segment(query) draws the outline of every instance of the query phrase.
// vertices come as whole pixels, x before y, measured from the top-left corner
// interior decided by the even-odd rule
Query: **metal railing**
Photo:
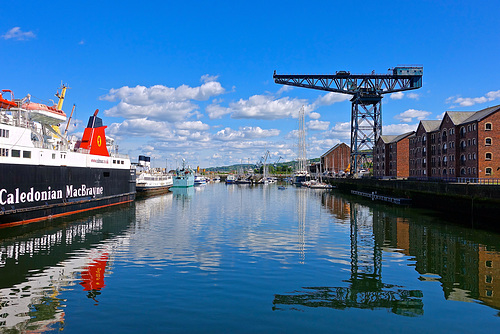
[[[468,184],[491,185],[500,185],[500,178],[479,178],[457,177],[409,177],[408,180],[414,180],[430,182],[446,182],[451,183]]]

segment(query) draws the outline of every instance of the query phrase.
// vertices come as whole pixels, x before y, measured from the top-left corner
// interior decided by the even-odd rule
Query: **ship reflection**
[[[71,219],[61,218],[52,221],[52,226],[37,229],[12,229],[8,235],[0,237],[0,332],[40,332],[64,329],[66,301],[61,295],[79,283],[89,298],[97,302],[97,297],[105,286],[104,279],[117,248],[127,243],[130,236],[128,231],[135,220],[135,208],[133,204],[99,211],[99,213],[74,215]],[[14,230],[19,233],[14,235]]]
[[[350,217],[351,271],[350,279],[343,281],[349,286],[329,287],[325,286],[317,287],[306,287],[288,294],[276,294],[273,301],[273,310],[281,310],[285,304],[292,309],[297,306],[314,307],[327,307],[337,309],[355,308],[364,309],[386,309],[395,314],[414,317],[423,315],[423,293],[419,290],[408,290],[403,287],[384,283],[382,279],[381,269],[382,265],[382,248],[384,241],[377,232],[375,219],[367,207],[363,207],[355,203],[351,203],[349,210],[344,210],[346,203],[334,202],[329,202],[337,204],[337,208],[342,209],[342,213],[348,212]]]
[[[94,300],[97,303],[96,297],[101,294],[101,289],[105,288],[104,280],[104,276],[109,257],[109,253],[105,250],[101,255],[96,258],[91,259],[90,264],[86,267],[84,269],[81,274],[81,278],[82,282],[79,284],[83,286],[84,290],[88,292],[87,297]]]
[[[170,190],[172,193],[174,197],[174,198],[184,200],[189,199],[193,196],[195,191],[194,187],[189,187],[187,188],[170,188]]]

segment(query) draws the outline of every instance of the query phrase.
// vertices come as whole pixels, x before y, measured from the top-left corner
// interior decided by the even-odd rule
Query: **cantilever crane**
[[[384,94],[417,89],[422,87],[423,66],[399,66],[392,69],[386,74],[352,74],[346,71],[337,71],[336,74],[326,75],[278,75],[275,70],[273,76],[275,83],[352,95],[351,122],[351,173],[357,173],[368,156],[372,155],[373,147],[378,139],[382,135],[381,102]]]

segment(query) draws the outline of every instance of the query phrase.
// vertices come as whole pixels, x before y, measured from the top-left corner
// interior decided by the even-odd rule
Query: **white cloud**
[[[319,130],[323,131],[327,130],[330,124],[330,122],[329,121],[325,121],[311,120],[313,121],[309,121],[307,124],[308,129],[313,130]]]
[[[320,118],[322,116],[318,113],[316,112],[312,112],[308,114],[309,118],[314,119],[316,120]]]
[[[214,76],[208,75],[210,74],[206,74],[201,77],[201,81],[205,83],[212,82],[217,80],[219,76],[218,75]]]
[[[183,122],[175,123],[175,127],[178,129],[189,130],[195,130],[202,131],[207,130],[211,127],[207,124],[205,124],[200,121],[185,121],[187,122]]]
[[[214,101],[215,102],[211,104],[206,107],[205,110],[207,113],[210,119],[217,119],[221,118],[225,115],[231,113],[231,109],[229,108],[223,107],[218,104]]]
[[[22,31],[20,27],[15,27],[11,29],[8,32],[1,36],[2,38],[6,40],[10,39],[19,40],[27,40],[35,38],[36,36],[32,31],[24,32]]]
[[[193,122],[189,122],[175,123],[175,130],[170,123],[154,121],[144,118],[140,119],[134,119],[126,120],[121,123],[114,123],[110,125],[107,132],[112,136],[122,137],[143,137],[147,138],[149,137],[166,142],[181,142],[185,141],[198,142],[208,142],[210,139],[210,134],[205,131],[207,125],[197,121]]]
[[[336,145],[342,142],[341,140],[337,139],[318,139],[314,138],[310,143],[308,153],[311,157],[318,157]],[[349,145],[348,141],[346,144]]]
[[[176,122],[181,121],[192,115],[194,110],[198,108],[198,106],[188,101],[178,102],[172,102],[156,103],[149,105],[142,105],[130,104],[122,101],[115,106],[105,111],[106,116],[116,117],[133,118],[147,117],[152,119],[168,121],[169,122]]]
[[[234,130],[230,128],[226,128],[217,132],[213,137],[215,140],[228,141],[236,141],[253,139],[258,138],[264,138],[276,136],[280,135],[280,130],[274,129],[265,130],[258,127],[252,127],[246,126],[248,127],[240,127],[239,130]]]
[[[386,135],[398,135],[409,132],[414,131],[416,131],[418,124],[392,124],[388,125],[384,125],[383,128],[383,134]]]
[[[403,98],[404,97],[404,93],[402,92],[398,92],[390,94],[390,98],[394,100],[399,100]]]
[[[150,145],[144,145],[143,147],[142,145],[142,149],[146,150],[147,151],[154,151],[155,149],[155,147]]]
[[[323,132],[322,134],[323,138],[327,139],[331,139],[350,140],[351,134],[351,127],[349,122],[344,122],[340,123],[337,123],[328,131]]]
[[[420,98],[420,94],[416,93],[408,93],[407,96],[408,98],[418,100]]]
[[[412,122],[415,118],[418,120],[422,120],[429,116],[431,113],[426,111],[411,109],[410,109],[393,117],[396,119],[398,119],[403,123],[408,123]]]
[[[293,89],[293,86],[284,85],[278,90],[277,94],[278,96],[285,92],[287,92]]]
[[[193,115],[195,110],[198,109],[198,105],[190,101],[204,101],[214,96],[223,94],[225,90],[218,82],[212,81],[205,83],[198,87],[190,87],[186,85],[182,85],[176,88],[172,88],[161,85],[157,85],[150,87],[139,86],[133,87],[126,86],[116,89],[110,89],[108,94],[100,97],[101,100],[113,102],[120,101],[117,105],[105,111],[106,116],[130,118],[140,118],[147,117],[153,119],[174,122],[183,120]]]
[[[331,105],[335,103],[345,101],[350,99],[351,95],[332,92],[330,92],[326,94],[317,98],[314,104],[318,106],[326,106]]]
[[[496,90],[498,91],[491,91],[487,93],[483,96],[474,98],[463,98],[459,96],[451,97],[447,98],[447,103],[454,103],[464,107],[472,106],[476,104],[484,103],[499,99],[500,99],[500,90]]]
[[[440,114],[435,118],[438,120],[442,120],[443,119],[445,114],[446,114],[446,111]]]
[[[161,85],[155,85],[151,87],[140,86],[132,87],[125,86],[118,89],[111,89],[107,95],[101,97],[100,99],[112,102],[120,100],[126,103],[138,105],[149,105],[155,103],[175,102],[191,100],[203,101],[207,100],[211,97],[219,95],[224,93],[224,89],[219,82],[212,82],[207,82],[198,87],[190,87],[186,85],[182,85],[176,88],[172,88]]]
[[[132,137],[144,137],[148,136],[159,137],[173,140],[174,138],[171,127],[168,123],[152,121],[144,118],[140,119],[136,119],[126,120],[121,123],[113,123],[108,127],[107,132],[111,135]]]
[[[295,140],[299,138],[299,130],[293,130],[291,131],[287,134],[286,134],[284,138],[287,140]]]
[[[275,100],[273,96],[259,95],[255,95],[246,100],[240,99],[238,102],[230,103],[229,108],[232,114],[231,117],[237,119],[258,119],[273,120],[291,117],[297,118],[300,108],[304,105],[306,113],[311,110],[311,106],[306,105],[307,100],[297,99],[290,99],[289,97],[285,97]]]

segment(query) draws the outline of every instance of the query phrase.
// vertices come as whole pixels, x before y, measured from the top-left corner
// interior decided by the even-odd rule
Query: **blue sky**
[[[130,1],[72,2],[10,1],[2,4],[0,31],[2,89],[13,89],[16,98],[31,94],[34,101],[50,101],[62,81],[69,85],[64,108],[68,116],[74,103],[77,108],[69,131],[78,135],[95,109],[99,109],[109,135],[118,142],[121,153],[128,153],[134,162],[140,154],[151,155],[154,166],[173,167],[184,158],[193,166],[209,167],[244,162],[254,163],[269,149],[273,161],[281,155],[285,161],[295,159],[297,154],[297,116],[301,106],[305,105],[308,148],[308,158],[317,157],[339,142],[350,143],[350,103],[347,96],[274,84],[272,77],[273,71],[282,74],[330,74],[342,69],[355,73],[386,73],[388,68],[403,64],[420,64],[424,66],[423,88],[417,90],[384,97],[382,109],[383,134],[396,134],[414,130],[420,119],[439,119],[445,110],[473,111],[500,104],[500,30],[498,26],[499,1],[377,1],[373,2],[323,1],[182,1]]]

